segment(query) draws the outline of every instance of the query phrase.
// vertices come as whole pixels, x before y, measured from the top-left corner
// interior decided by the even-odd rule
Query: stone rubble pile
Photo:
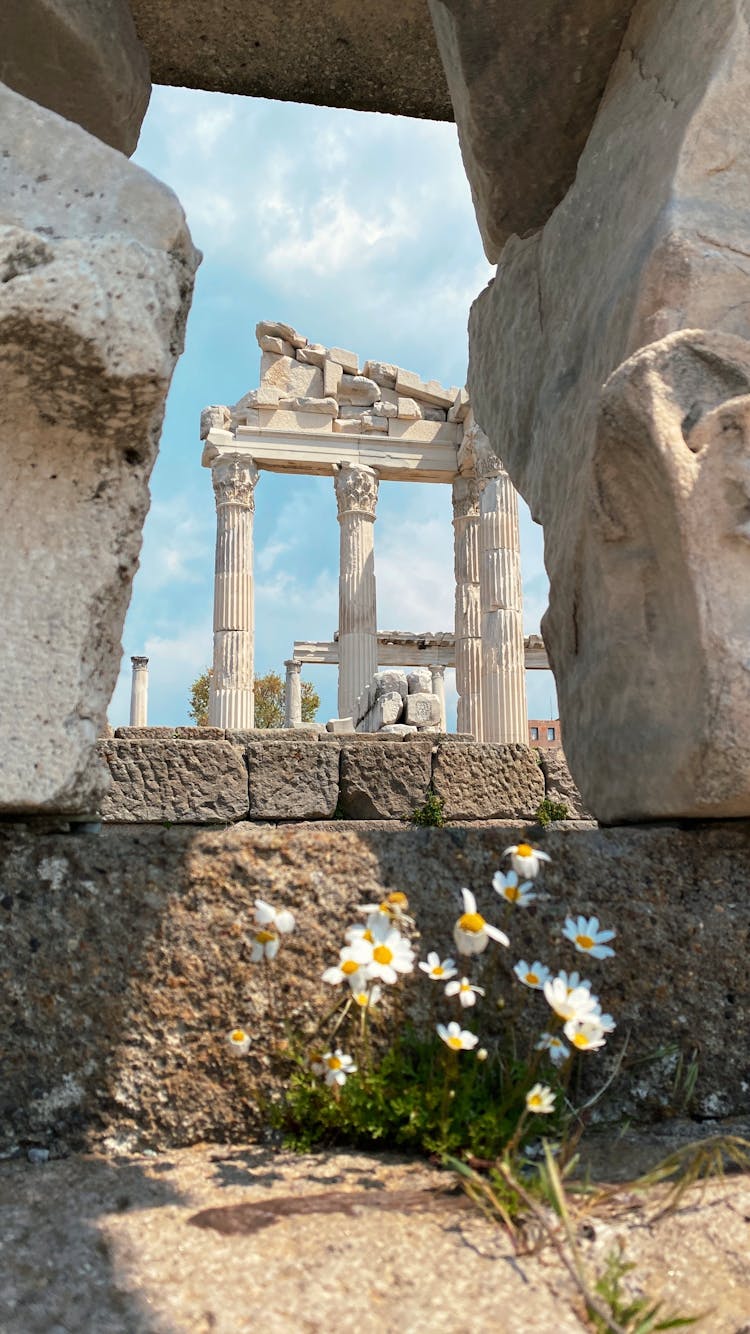
[[[418,668],[408,673],[393,669],[376,672],[369,686],[358,698],[356,709],[356,731],[366,733],[381,732],[404,735],[419,732],[439,732],[441,728],[441,700],[432,690],[432,675],[429,669]]]
[[[422,381],[418,375],[389,363],[368,359],[360,370],[357,354],[345,349],[312,343],[290,326],[276,321],[260,321],[255,330],[261,353],[261,386],[244,395],[232,409],[232,424],[279,430],[295,429],[318,433],[377,434],[400,440],[430,443],[460,443],[471,404],[465,389],[445,388],[435,380]]]

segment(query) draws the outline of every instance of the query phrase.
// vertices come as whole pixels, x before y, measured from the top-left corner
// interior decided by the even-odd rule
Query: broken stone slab
[[[247,775],[241,751],[225,741],[206,741],[199,744],[176,740],[135,741],[117,739],[99,744],[99,751],[111,775],[112,786],[101,804],[101,819],[110,822],[190,823],[229,822],[247,818],[249,808]]]
[[[369,360],[364,363],[363,371],[363,375],[374,380],[383,387],[393,389],[395,388],[397,369],[395,365],[388,363],[384,363],[377,361]]]
[[[331,361],[340,365],[345,373],[355,376],[359,375],[359,366],[357,354],[348,350],[336,347],[332,347],[328,349],[328,356]]]
[[[248,409],[255,409],[259,407],[273,407],[278,405],[282,392],[279,388],[268,385],[263,385],[248,392],[239,399],[232,410],[233,415]]]
[[[346,819],[380,819],[399,820],[409,816],[426,801],[431,777],[432,743],[414,738],[408,745],[392,743],[402,740],[398,735],[391,733],[391,742],[373,740],[360,746],[345,746],[341,752],[340,810]]]
[[[446,419],[450,422],[463,422],[466,418],[470,410],[470,403],[468,394],[465,388],[460,388],[452,406],[448,411]]]
[[[261,346],[261,338],[270,337],[281,339],[297,350],[307,345],[307,339],[296,331],[293,327],[281,322],[273,321],[261,321],[256,326],[255,332],[257,341]]]
[[[432,694],[432,676],[429,668],[415,668],[406,673],[407,691],[408,694]]]
[[[337,433],[350,434],[354,435],[362,433],[362,424],[361,417],[352,417],[348,416],[338,418],[333,420],[332,427],[333,431]]]
[[[422,411],[422,418],[427,421],[446,422],[447,418],[447,414],[445,408],[438,408],[428,404],[424,404]]]
[[[399,402],[397,398],[380,398],[372,404],[372,413],[377,417],[399,417]]]
[[[335,398],[329,397],[320,398],[302,397],[294,398],[280,398],[278,405],[279,409],[284,409],[302,412],[310,412],[332,417],[336,417],[338,413],[338,404]]]
[[[0,87],[3,153],[0,157],[0,370],[4,415],[1,428],[0,510],[3,514],[0,585],[4,619],[0,664],[6,682],[1,736],[0,812],[87,812],[98,803],[105,775],[98,776],[93,753],[119,670],[123,621],[141,543],[141,526],[149,505],[148,479],[155,458],[167,390],[180,349],[198,255],[192,246],[182,210],[171,191],[82,129],[10,91]]]
[[[249,781],[249,819],[254,820],[298,820],[330,818],[336,809],[339,795],[339,750],[332,746],[289,743],[284,746],[251,741],[244,750]]]
[[[446,743],[437,745],[432,774],[433,789],[442,802],[446,819],[473,820],[508,818],[532,820],[545,794],[544,777],[532,751],[526,746],[485,743],[471,743],[456,745]]]
[[[327,350],[323,344],[308,344],[298,349],[296,353],[296,359],[305,364],[311,364],[323,369],[327,358]]]
[[[401,723],[384,725],[380,730],[380,734],[389,734],[404,737],[408,735],[416,735],[418,730],[417,727]]]
[[[380,398],[380,387],[375,381],[360,375],[352,375],[343,373],[338,393],[340,403],[367,407]]]
[[[420,727],[426,727],[434,725],[439,727],[441,719],[441,710],[439,696],[429,693],[414,693],[410,692],[405,702],[404,722]]]
[[[385,416],[376,416],[368,412],[364,412],[360,417],[360,430],[364,433],[375,433],[388,434],[388,423],[389,419]]]
[[[397,691],[405,701],[408,692],[408,680],[405,672],[395,669],[384,669],[374,674],[372,681],[376,698],[381,694]]]
[[[280,338],[274,337],[270,335],[262,335],[258,340],[261,350],[266,353],[291,357],[295,356],[295,350],[291,344]]]
[[[745,207],[750,173],[745,132],[735,109],[744,104],[750,48],[746,4],[729,0],[715,13],[690,5],[690,20],[649,0],[636,9],[570,190],[540,234],[507,242],[496,279],[475,304],[470,322],[469,390],[477,415],[543,531],[551,600],[542,627],[557,682],[568,760],[585,805],[603,821],[737,815],[750,812],[750,641],[743,593],[750,570],[750,550],[744,530],[747,484],[739,481],[748,449],[746,414],[750,385],[750,270],[737,257],[750,255],[750,221]]]
[[[348,716],[348,718],[329,719],[326,724],[326,731],[335,734],[340,734],[355,733],[354,719]]]
[[[385,725],[399,723],[403,709],[403,699],[399,690],[378,694],[365,717],[361,730],[375,732],[380,731]]]
[[[455,387],[446,389],[438,382],[434,380],[427,382],[422,381],[419,376],[412,372],[398,368],[396,378],[395,387],[399,394],[412,397],[418,401],[447,409],[452,406],[458,391]]]
[[[339,392],[340,387],[343,374],[343,370],[340,365],[326,358],[323,365],[324,386],[323,389],[324,396],[337,397]]]
[[[423,418],[423,411],[421,406],[417,403],[415,399],[409,397],[399,396],[397,400],[398,406],[398,411],[397,416],[403,420],[417,420]]]
[[[215,429],[229,431],[232,424],[232,413],[226,405],[210,405],[201,410],[200,423],[200,439],[205,440],[210,432]]]
[[[134,152],[151,92],[148,53],[138,38],[128,0],[108,0],[105,6],[86,0],[24,0],[4,5],[0,11],[0,80],[14,91],[77,124],[109,146],[129,156]]]
[[[525,235],[541,227],[575,178],[577,163],[594,120],[609,73],[622,42],[635,0],[577,0],[576,7],[527,6],[519,13],[510,0],[429,0],[429,7],[450,90],[464,164],[487,257],[495,263],[509,234]]]
[[[318,367],[303,364],[291,356],[280,357],[264,352],[261,358],[261,378],[264,388],[276,388],[285,396],[301,396],[319,398],[323,398],[323,375]]]

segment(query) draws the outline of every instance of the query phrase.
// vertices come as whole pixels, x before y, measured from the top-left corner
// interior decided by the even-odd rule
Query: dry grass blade
[[[651,1217],[652,1222],[676,1211],[686,1191],[699,1182],[715,1177],[723,1178],[727,1162],[742,1171],[750,1171],[750,1141],[739,1136],[717,1135],[701,1141],[695,1141],[673,1152],[653,1168],[630,1184],[631,1189],[646,1189],[672,1182],[666,1201]]]

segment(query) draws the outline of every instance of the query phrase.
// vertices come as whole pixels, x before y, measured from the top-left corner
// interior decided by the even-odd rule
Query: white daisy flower
[[[555,1096],[549,1086],[537,1082],[526,1094],[526,1107],[529,1112],[536,1115],[546,1115],[554,1112],[555,1106]]]
[[[463,898],[464,912],[454,926],[454,939],[458,950],[461,954],[470,955],[481,953],[486,949],[489,937],[508,947],[509,939],[503,932],[486,921],[478,912],[474,895],[464,887],[461,892]]]
[[[426,962],[420,961],[418,965],[432,980],[444,981],[456,975],[457,971],[453,958],[447,958],[441,961],[438,953],[433,951],[428,954]]]
[[[614,950],[605,943],[615,937],[616,933],[614,929],[600,930],[599,925],[599,919],[595,917],[587,918],[579,915],[577,919],[570,917],[566,918],[563,936],[572,941],[579,951],[598,959],[614,956]]]
[[[538,875],[540,868],[540,863],[552,861],[549,854],[534,848],[529,844],[524,842],[506,848],[503,855],[510,855],[513,870],[520,876],[532,879]]]
[[[591,989],[591,982],[586,979],[581,979],[577,971],[566,972],[565,970],[559,970],[556,976],[564,981],[569,992],[579,988]]]
[[[463,1030],[457,1022],[453,1021],[447,1025],[437,1024],[437,1033],[450,1049],[455,1051],[466,1050],[471,1050],[479,1043],[479,1037],[467,1030]]]
[[[570,1054],[570,1050],[558,1035],[548,1032],[543,1032],[538,1043],[537,1043],[534,1050],[543,1051],[547,1051],[552,1062],[557,1066],[561,1065],[566,1061]]]
[[[367,925],[355,924],[347,928],[345,932],[345,939],[349,944],[362,939],[372,944],[374,943],[372,933]]]
[[[389,918],[383,914],[378,921],[372,920],[371,930],[373,938],[372,957],[366,968],[366,976],[370,979],[376,978],[390,985],[397,981],[399,973],[406,974],[412,972],[414,967],[414,951],[409,943],[391,923]]]
[[[518,907],[526,907],[538,897],[533,891],[532,881],[527,880],[519,884],[519,877],[515,871],[511,871],[506,875],[499,871],[493,877],[492,884],[493,888],[505,901]]]
[[[256,928],[253,933],[250,959],[254,964],[265,959],[270,960],[274,959],[280,947],[280,940],[278,935],[274,930],[267,928]]]
[[[234,1028],[227,1036],[227,1044],[234,1055],[239,1056],[245,1055],[249,1049],[251,1043],[251,1039],[248,1033],[242,1028]]]
[[[325,1070],[325,1083],[330,1086],[336,1085],[340,1086],[344,1085],[348,1076],[356,1072],[357,1068],[350,1055],[343,1053],[342,1049],[338,1048],[334,1051],[330,1051],[323,1054],[321,1062]]]
[[[577,1050],[594,1050],[603,1046],[606,1042],[605,1031],[596,1015],[590,1014],[582,1017],[569,1020],[564,1027],[565,1035]]]
[[[395,921],[411,922],[408,916],[409,901],[407,895],[401,891],[390,891],[384,899],[376,903],[371,903],[358,906],[357,911],[364,912],[370,915],[379,913]]]
[[[484,996],[486,991],[478,986],[472,985],[468,979],[464,977],[460,980],[449,981],[445,987],[445,995],[449,997],[458,996],[462,1007],[469,1007],[475,1005],[477,995]]]
[[[556,977],[546,981],[543,988],[545,997],[551,1007],[558,1016],[565,1021],[584,1018],[592,1014],[597,1004],[597,1000],[588,989],[581,987],[569,991],[566,984],[562,979]]]
[[[364,982],[366,976],[365,969],[372,960],[373,954],[373,948],[372,944],[360,938],[347,945],[340,950],[339,965],[326,969],[322,975],[322,981],[332,985],[339,985],[346,981],[354,988],[358,989]]]
[[[261,898],[255,900],[255,918],[256,926],[269,928],[280,934],[286,934],[292,932],[295,926],[295,919],[292,913],[286,909],[278,910]]]
[[[376,983],[368,986],[366,980],[364,986],[356,990],[352,987],[352,998],[356,1004],[362,1008],[372,1008],[378,1003],[382,995],[382,988]]]
[[[519,980],[528,988],[542,990],[545,983],[550,977],[550,969],[538,960],[529,965],[525,960],[521,960],[515,966],[513,971]]]
[[[605,1033],[612,1033],[616,1027],[616,1023],[612,1015],[608,1013],[602,1014],[600,1003],[597,1003],[592,1013],[592,1018],[595,1018],[599,1025]]]

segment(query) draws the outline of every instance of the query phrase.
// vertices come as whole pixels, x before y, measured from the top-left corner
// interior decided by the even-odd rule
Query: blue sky
[[[203,251],[185,345],[170,392],[141,559],[123,635],[124,661],[108,714],[114,726],[128,722],[131,653],[150,657],[150,724],[186,724],[190,682],[210,662],[215,514],[209,472],[200,466],[199,417],[203,405],[233,402],[258,383],[260,355],[253,330],[260,319],[277,319],[292,324],[312,341],[354,349],[360,357],[390,361],[451,386],[466,382],[468,307],[492,274],[483,254],[453,125],[207,93],[156,87],[134,160],[173,188],[184,206],[195,244]],[[296,639],[330,639],[337,622],[338,530],[332,480],[263,473],[255,491],[256,671],[280,670]],[[382,483],[375,532],[379,628],[445,631],[453,626],[453,565],[449,486]],[[540,531],[522,504],[522,548],[526,631],[537,631],[547,595]],[[529,673],[529,715],[545,717],[557,711],[551,673]],[[319,689],[322,720],[336,714],[335,668],[307,668],[303,674]],[[451,672],[447,681],[455,726],[455,694]]]

